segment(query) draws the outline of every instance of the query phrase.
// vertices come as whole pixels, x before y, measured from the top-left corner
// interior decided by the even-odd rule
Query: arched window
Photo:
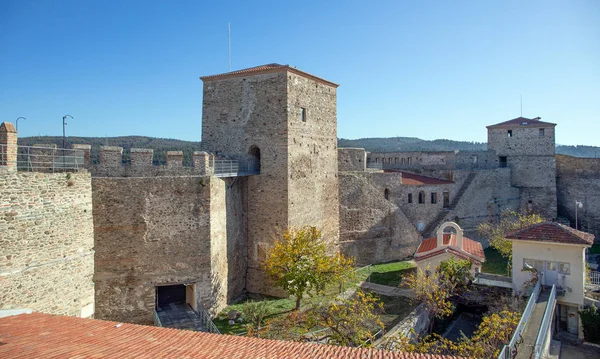
[[[253,172],[260,173],[261,166],[260,163],[260,148],[254,145],[252,146],[251,146],[248,152],[249,157],[248,160],[248,170],[249,172]]]
[[[418,197],[418,203],[420,204],[424,204],[425,202],[425,193],[424,191],[420,191]]]
[[[386,188],[384,191],[384,197],[386,200],[390,200],[389,199],[390,192],[389,189]]]

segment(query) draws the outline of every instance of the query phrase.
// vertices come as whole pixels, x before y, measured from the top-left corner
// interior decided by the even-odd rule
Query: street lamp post
[[[582,202],[581,202],[577,200],[575,201],[576,219],[576,230],[578,230],[578,208],[582,208],[583,206]]]
[[[67,116],[68,117],[72,119],[74,118],[72,116],[67,114],[68,115],[63,116],[63,144],[62,148],[64,149],[65,148],[66,130],[67,121],[66,123]]]
[[[19,119],[27,120],[26,119],[25,117],[18,117],[16,120],[16,130],[18,134],[18,125]]]

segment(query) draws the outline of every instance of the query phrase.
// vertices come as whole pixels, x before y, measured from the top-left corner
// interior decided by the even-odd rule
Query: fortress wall
[[[476,230],[479,223],[485,222],[489,219],[493,219],[500,215],[502,211],[509,209],[515,210],[519,208],[520,202],[520,193],[519,189],[511,186],[511,172],[509,168],[499,168],[492,170],[484,170],[474,171],[475,175],[472,181],[463,194],[453,210],[449,212],[445,219],[449,220],[456,221],[465,232],[465,235],[470,238],[481,241],[485,248],[488,244],[485,240],[478,235]],[[470,171],[457,171],[457,177],[467,177]]]
[[[443,191],[449,191],[450,195],[450,200],[452,200],[454,193],[458,187],[456,184],[439,184],[435,185],[405,185],[400,188],[396,197],[395,195],[396,202],[406,216],[415,227],[419,229],[419,223],[422,223],[423,229],[429,225],[438,215],[439,212],[443,210]],[[437,193],[437,203],[431,203],[431,193]],[[419,194],[422,190],[425,194],[424,199],[424,203],[419,203]],[[408,203],[408,193],[412,194],[412,203]]]
[[[403,169],[407,170],[416,169],[455,169],[456,152],[452,151],[427,152],[415,151],[411,151],[409,152],[372,152],[367,154],[367,161],[370,162],[382,164],[383,168],[392,169]]]
[[[345,171],[366,171],[366,153],[365,149],[361,148],[338,148],[338,169],[340,172]]]
[[[456,154],[456,169],[494,169],[499,167],[499,160],[497,155],[495,151],[487,150],[489,151],[461,151]]]
[[[332,251],[338,251],[339,231],[339,200],[336,102],[336,88],[293,73],[288,73],[287,85],[288,97],[288,169],[288,226],[295,227],[310,225],[319,228],[322,232],[323,238],[329,245]],[[306,109],[304,122],[301,117],[301,108]]]
[[[91,172],[94,177],[158,177],[181,176],[201,176],[209,174],[208,162],[210,155],[201,151],[195,151],[193,154],[193,167],[183,166],[182,162],[183,154],[181,151],[168,151],[166,155],[166,165],[158,166],[153,164],[153,150],[149,149],[131,148],[129,155],[130,160],[128,163],[124,162],[123,148],[114,146],[101,146],[100,153],[100,160],[98,164],[92,165],[89,162],[89,154],[85,167],[89,166]]]
[[[508,137],[508,128],[488,128],[488,149],[497,151],[498,156],[519,156],[525,154],[532,156],[555,155],[555,127],[542,124],[538,127],[531,125],[525,127],[519,126],[512,128],[512,136]],[[544,135],[540,136],[539,132],[540,128],[544,128]]]
[[[596,158],[581,158],[562,155],[556,155],[556,172],[558,215],[568,218],[571,222],[571,226],[575,227],[575,220],[576,214],[575,206],[577,201],[582,202],[582,208],[577,208],[577,214],[578,228],[596,235],[596,242],[600,242],[600,159]]]
[[[94,314],[94,284],[92,280],[94,255],[92,208],[92,191],[90,174],[86,172],[66,173],[52,173],[18,172],[0,172],[0,309],[17,308],[28,308],[45,313],[88,317]]]
[[[340,249],[343,254],[355,257],[358,265],[387,262],[406,258],[413,255],[421,241],[421,237],[412,223],[404,214],[397,204],[400,199],[401,187],[401,175],[396,173],[347,172],[339,172],[340,208]],[[389,189],[389,199],[385,199],[384,190]]]
[[[225,306],[228,293],[227,280],[230,274],[224,259],[227,255],[227,198],[225,181],[214,177],[149,177],[145,178],[96,178],[92,179],[96,259],[95,264],[96,300],[96,318],[144,324],[150,324],[155,306],[155,293],[157,285],[194,284],[195,304],[214,313]]]
[[[249,292],[275,294],[264,275],[261,263],[266,257],[266,252],[272,243],[288,225],[288,139],[287,72],[282,72],[271,73],[204,82],[202,130],[202,146],[204,150],[239,160],[244,160],[250,157],[250,149],[253,145],[260,150],[260,175],[247,176],[243,181],[245,188],[245,208],[247,228],[247,288]]]

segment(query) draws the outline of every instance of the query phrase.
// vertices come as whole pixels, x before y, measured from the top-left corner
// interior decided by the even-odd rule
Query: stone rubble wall
[[[195,284],[197,305],[214,314],[226,305],[228,297],[237,297],[240,293],[229,293],[228,279],[232,274],[228,267],[228,260],[236,269],[244,264],[243,253],[228,253],[228,237],[227,229],[235,226],[228,226],[227,210],[228,202],[241,201],[241,196],[233,192],[227,194],[226,181],[215,177],[198,176],[190,177],[104,178],[93,178],[93,197],[96,257],[95,266],[96,298],[96,318],[150,325],[155,307],[155,286],[185,284]],[[237,243],[233,249],[243,247],[244,243]],[[234,274],[243,278],[244,272]],[[239,281],[236,290],[241,291]],[[230,203],[231,208],[237,207]]]
[[[340,251],[345,255],[355,257],[358,265],[364,265],[404,259],[413,255],[422,239],[416,228],[397,205],[398,197],[402,187],[400,173],[343,172],[339,172],[340,186]],[[390,199],[386,201],[384,194],[385,188],[389,189]]]
[[[18,172],[0,172],[0,309],[17,308],[26,308],[45,313],[88,317],[94,314],[94,285],[93,281],[94,241],[93,233],[91,176],[88,172],[65,173]]]
[[[596,158],[581,158],[562,155],[556,155],[557,170],[556,175],[558,210],[558,215],[569,219],[573,228],[575,224],[576,210],[576,201],[582,202],[582,208],[577,208],[577,220],[579,229],[594,234],[596,242],[600,242],[600,159]]]
[[[204,82],[202,121],[202,144],[203,150],[237,160],[244,160],[250,158],[250,149],[254,146],[260,150],[260,175],[247,176],[244,180],[247,241],[247,290],[254,293],[283,294],[273,291],[272,286],[266,278],[261,263],[265,259],[268,248],[288,225],[288,199],[289,195],[288,180],[288,135],[287,76],[286,71],[266,74],[233,78]]]
[[[205,152],[199,151],[194,151],[193,156],[192,167],[183,166],[182,161],[182,151],[168,151],[166,158],[166,165],[163,166],[153,165],[153,149],[130,148],[130,163],[124,163],[123,148],[114,146],[101,146],[100,153],[100,163],[93,165],[89,164],[89,149],[84,151],[84,157],[88,159],[85,163],[85,168],[89,167],[91,172],[94,177],[158,177],[181,176],[202,176],[211,174],[210,164],[212,159],[211,155]]]
[[[367,160],[366,153],[365,149],[361,148],[338,148],[338,169],[340,172],[349,171],[366,171],[366,164]]]

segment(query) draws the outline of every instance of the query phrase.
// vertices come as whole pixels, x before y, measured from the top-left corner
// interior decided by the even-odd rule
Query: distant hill
[[[91,161],[96,164],[99,160],[99,147],[105,145],[123,147],[126,161],[130,148],[148,148],[154,150],[154,164],[165,164],[166,151],[183,151],[185,165],[191,165],[193,152],[201,149],[200,142],[187,141],[139,136],[125,136],[121,137],[66,137],[66,147],[70,149],[72,144],[92,144]],[[368,151],[377,152],[424,151],[425,152],[458,150],[463,151],[482,151],[487,149],[487,144],[478,142],[456,141],[441,139],[429,141],[411,137],[393,137],[387,138],[338,139],[338,147],[355,147],[364,148]],[[592,158],[600,156],[600,147],[592,146],[574,146],[556,145],[556,153],[578,157],[585,157]],[[19,137],[19,145],[31,146],[35,144],[55,144],[62,148],[62,137],[56,136]]]
[[[460,141],[441,139],[429,141],[411,137],[393,137],[389,138],[366,138],[351,140],[340,138],[338,142],[339,147],[353,147],[364,148],[368,151],[374,152],[417,151],[433,152],[434,151],[451,151],[455,150],[466,151],[482,151],[487,149],[487,143]],[[576,146],[556,145],[556,153],[578,157],[596,158],[600,156],[600,147],[592,146]]]
[[[368,151],[375,152],[391,152],[414,151],[425,151],[429,152],[436,151],[452,151],[456,150],[465,151],[483,151],[487,149],[487,143],[459,141],[455,141],[443,139],[429,141],[411,137],[393,137],[389,138],[365,138],[352,140],[344,139],[338,139],[338,147],[353,147],[364,148]]]

